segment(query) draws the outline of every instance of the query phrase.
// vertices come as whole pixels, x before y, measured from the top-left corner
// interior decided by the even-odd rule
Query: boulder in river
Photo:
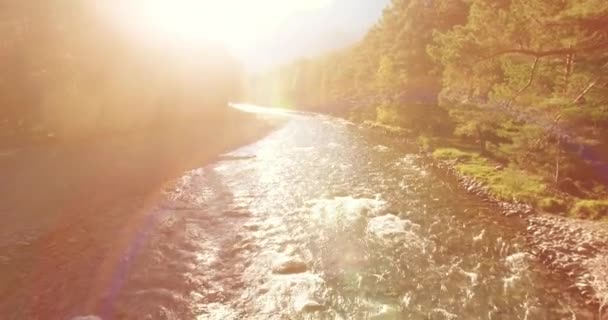
[[[274,262],[272,266],[273,273],[278,274],[290,274],[301,273],[306,272],[308,268],[306,263],[300,259],[295,257],[281,257]]]
[[[312,300],[307,300],[297,305],[296,308],[299,312],[308,313],[310,313],[324,310],[325,306],[316,301]]]

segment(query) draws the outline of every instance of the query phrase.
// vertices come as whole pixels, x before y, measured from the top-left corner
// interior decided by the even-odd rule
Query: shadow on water
[[[228,316],[233,312],[222,306],[225,302],[235,300],[243,285],[241,278],[245,267],[243,258],[239,249],[250,247],[251,243],[244,241],[241,230],[244,219],[249,216],[247,208],[235,204],[234,195],[212,168],[202,168],[191,171],[177,181],[175,188],[166,192],[166,200],[157,209],[157,226],[154,233],[149,234],[140,252],[131,263],[130,270],[112,304],[111,319],[157,318],[166,319],[188,318],[195,319],[197,315],[211,308]]]

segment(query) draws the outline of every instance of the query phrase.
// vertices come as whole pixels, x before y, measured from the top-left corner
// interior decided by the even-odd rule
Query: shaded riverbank
[[[216,159],[218,155],[261,138],[272,130],[277,124],[254,115],[230,111],[227,117],[201,123],[191,121],[164,127],[154,131],[132,133],[95,139],[8,150],[0,154],[0,168],[3,182],[0,188],[0,212],[2,219],[0,231],[0,312],[4,319],[52,319],[53,310],[65,309],[83,303],[79,297],[93,295],[96,286],[88,276],[125,250],[125,244],[120,242],[123,235],[131,235],[134,227],[144,220],[148,204],[157,201],[163,185],[186,171]]]

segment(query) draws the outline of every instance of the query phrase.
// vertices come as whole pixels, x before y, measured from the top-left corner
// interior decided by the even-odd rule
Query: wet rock
[[[316,301],[312,300],[308,300],[296,306],[296,310],[300,312],[306,313],[310,313],[324,310],[325,306]]]
[[[308,267],[305,262],[298,258],[292,257],[282,257],[273,263],[272,269],[273,273],[278,274],[290,274],[301,273],[306,272]]]

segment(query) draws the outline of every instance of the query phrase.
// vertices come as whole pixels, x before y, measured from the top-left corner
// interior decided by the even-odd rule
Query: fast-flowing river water
[[[400,142],[344,121],[326,116],[291,114],[279,129],[258,142],[235,151],[220,161],[187,173],[166,194],[167,199],[154,209],[155,228],[136,241],[133,253],[99,316],[106,319],[593,319],[595,313],[569,288],[572,284],[559,275],[553,274],[533,257],[526,239],[526,225],[521,219],[500,215],[497,208],[462,190],[440,174],[426,168],[415,152]]]

